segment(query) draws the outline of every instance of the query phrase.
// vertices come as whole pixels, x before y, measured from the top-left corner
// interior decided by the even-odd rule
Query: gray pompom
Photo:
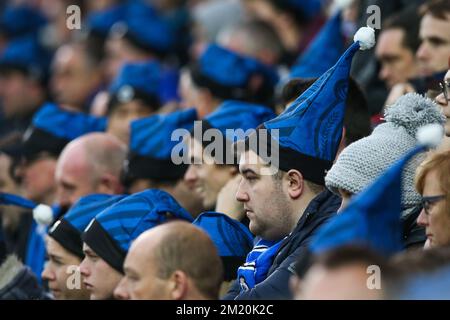
[[[409,135],[415,137],[418,129],[424,125],[436,123],[444,125],[446,119],[441,113],[439,107],[430,99],[416,93],[409,93],[402,96],[391,106],[386,109],[385,114],[385,120],[392,123],[397,126],[405,128]]]

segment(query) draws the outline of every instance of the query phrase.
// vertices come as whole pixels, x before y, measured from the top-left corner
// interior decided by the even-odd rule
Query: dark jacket
[[[0,268],[0,300],[46,300],[51,298],[39,285],[37,279],[30,269],[22,264],[15,256],[9,256]]]
[[[426,240],[425,229],[417,224],[417,219],[422,209],[422,206],[418,206],[411,209],[405,214],[402,215],[401,219],[403,227],[403,238],[405,249],[423,248]]]
[[[247,292],[239,294],[240,289],[239,282],[236,280],[232,285],[229,291],[222,299],[228,300],[235,299],[239,300],[248,299],[252,300],[261,299],[292,299],[288,284],[290,276],[294,273],[294,266],[297,261],[308,255],[307,247],[310,241],[321,225],[336,213],[341,203],[341,199],[329,191],[325,190],[312,200],[306,209],[292,233],[285,239],[280,247],[270,268],[266,279]]]

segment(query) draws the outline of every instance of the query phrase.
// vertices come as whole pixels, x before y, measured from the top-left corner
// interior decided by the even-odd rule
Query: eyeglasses
[[[448,80],[446,80],[441,82],[440,81],[439,85],[444,96],[446,100],[446,101],[450,101],[450,81]]]
[[[422,202],[422,206],[426,214],[429,215],[430,213],[431,207],[438,202],[446,198],[446,195],[437,195],[439,196],[434,196],[422,197],[421,204]]]

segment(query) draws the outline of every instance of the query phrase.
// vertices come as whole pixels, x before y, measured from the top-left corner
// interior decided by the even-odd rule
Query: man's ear
[[[304,190],[304,180],[302,174],[297,170],[291,169],[285,174],[284,178],[287,179],[287,189],[289,196],[293,199],[297,199],[300,197]]]
[[[183,272],[179,270],[177,270],[171,275],[170,280],[171,284],[170,285],[170,293],[169,293],[172,300],[185,300],[188,292],[188,280],[187,275]]]

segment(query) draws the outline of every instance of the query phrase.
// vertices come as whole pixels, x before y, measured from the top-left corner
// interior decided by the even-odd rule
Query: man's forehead
[[[420,28],[419,35],[425,37],[429,37],[433,36],[439,38],[446,39],[450,38],[445,28],[443,29],[439,27],[444,27],[450,23],[450,14],[447,14],[447,19],[445,20],[437,18],[430,14],[426,14],[422,19]]]
[[[244,169],[248,169],[253,168],[251,169],[256,169],[260,168],[266,164],[263,161],[255,152],[251,150],[247,150],[247,151],[242,152],[239,157],[239,166],[240,170]]]

